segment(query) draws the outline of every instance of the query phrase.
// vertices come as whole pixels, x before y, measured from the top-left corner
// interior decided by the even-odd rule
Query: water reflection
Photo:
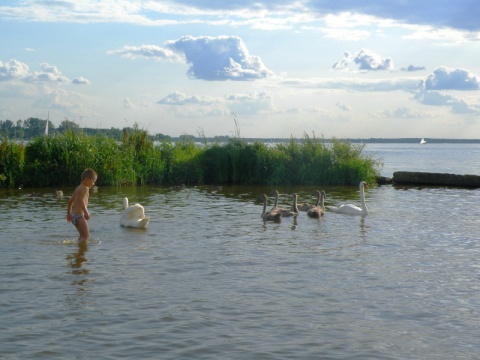
[[[298,224],[297,217],[298,216],[294,216],[293,218],[293,222],[291,228],[293,230],[295,230]]]
[[[360,236],[365,242],[366,238],[367,232],[365,224],[365,219],[367,215],[364,215],[360,216],[360,225],[359,223],[360,231]]]
[[[67,255],[67,260],[69,264],[72,269],[72,274],[77,275],[85,274],[85,275],[89,273],[89,270],[85,268],[82,268],[83,264],[88,262],[88,261],[85,255],[88,250],[88,246],[85,242],[84,244],[79,244],[78,247],[77,251],[71,254]]]

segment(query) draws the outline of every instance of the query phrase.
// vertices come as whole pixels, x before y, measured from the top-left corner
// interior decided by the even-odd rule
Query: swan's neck
[[[274,203],[273,208],[276,208],[277,207],[278,197],[279,196],[278,192],[275,192],[275,199]]]
[[[128,198],[125,198],[123,199],[124,209],[127,209],[129,204],[128,202]]]
[[[317,193],[317,199],[315,205],[315,207],[318,207],[320,202],[320,198],[322,197],[322,198],[324,197],[320,194],[322,193]]]
[[[361,202],[362,208],[364,212],[368,212],[368,209],[366,205],[365,198],[364,185],[360,186],[360,190]]]
[[[320,202],[321,206],[323,209],[325,208],[324,203],[324,195],[322,192],[320,195],[320,200],[321,198]]]
[[[264,199],[263,208],[263,210],[262,215],[266,214],[267,200],[268,199]]]
[[[298,211],[297,202],[297,197],[295,194],[293,197],[292,211],[296,213],[300,212]]]

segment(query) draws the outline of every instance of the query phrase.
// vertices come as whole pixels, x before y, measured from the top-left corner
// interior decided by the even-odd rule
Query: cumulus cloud
[[[422,84],[426,90],[479,90],[480,85],[477,77],[466,69],[450,69],[444,66],[441,66],[435,70],[432,74],[430,74]]]
[[[26,64],[14,59],[12,59],[7,62],[0,61],[0,80],[4,80],[4,81],[8,80],[24,78],[29,75],[29,68]]]
[[[266,68],[260,57],[251,55],[242,40],[236,36],[228,36],[208,37],[210,36],[196,37],[186,36],[176,40],[167,42],[166,46],[170,49],[178,53],[184,54],[187,63],[191,64],[188,73],[189,77],[206,80],[250,80],[264,78],[274,74]]]
[[[393,60],[389,58],[383,58],[379,55],[371,51],[366,49],[362,49],[356,56],[353,61],[358,65],[360,70],[371,70],[375,71],[380,70],[394,70]]]
[[[66,83],[70,81],[67,77],[63,76],[56,66],[51,65],[47,63],[41,63],[41,67],[43,71],[36,71],[30,74],[27,79],[29,81],[52,82],[64,82]]]
[[[191,64],[187,73],[190,78],[212,81],[233,80],[251,80],[265,78],[274,74],[263,63],[260,57],[250,54],[244,43],[239,37],[233,36],[222,36],[214,37],[206,36],[198,37],[186,36],[179,39],[167,41],[164,47],[153,45],[143,45],[138,47],[126,46],[119,50],[108,51],[108,53],[114,55],[119,55],[125,58],[133,59],[140,58],[148,58],[160,61],[173,61]]]
[[[67,77],[63,76],[56,66],[51,65],[47,63],[42,63],[40,66],[43,71],[38,71],[30,72],[29,66],[22,62],[14,59],[12,59],[4,63],[0,61],[0,80],[6,81],[15,79],[30,82],[58,82],[67,83],[70,81]]]
[[[74,79],[73,78],[72,83],[77,85],[90,84],[90,81],[87,79],[83,77],[78,77]]]
[[[347,68],[349,64],[353,61],[353,57],[351,53],[347,51],[346,50],[343,54],[343,56],[333,64],[332,68],[336,70],[342,70]]]
[[[363,49],[354,56],[350,52],[346,51],[343,53],[342,57],[333,64],[332,69],[337,70],[342,70],[347,69],[349,65],[353,62],[358,65],[358,70],[371,71],[386,70],[390,71],[394,70],[393,62],[391,58],[383,58],[379,55],[367,49]]]

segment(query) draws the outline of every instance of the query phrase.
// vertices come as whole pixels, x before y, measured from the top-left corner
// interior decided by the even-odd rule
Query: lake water
[[[262,205],[256,200],[261,193],[270,193],[271,187],[224,187],[219,192],[203,187],[192,187],[179,191],[166,187],[102,188],[90,198],[90,225],[92,238],[86,250],[76,246],[77,231],[65,219],[67,198],[29,197],[33,189],[0,190],[0,358],[44,359],[107,359],[130,358],[179,359],[479,359],[480,293],[480,189],[381,186],[367,189],[366,196],[370,214],[364,218],[327,212],[321,220],[309,219],[303,212],[296,219],[285,218],[279,223],[264,223],[260,217]],[[480,174],[480,146],[472,144],[368,144],[366,151],[382,157],[385,164],[381,175],[390,176],[397,170],[448,172],[460,174]],[[146,230],[121,229],[119,222],[123,196],[143,204],[152,220]],[[327,194],[326,205],[348,202],[359,203],[358,187],[321,187]],[[291,192],[298,192],[300,201],[312,201],[313,187],[279,187],[281,204],[288,205]],[[38,192],[51,193],[55,189],[34,189]],[[73,189],[62,189],[69,195]]]

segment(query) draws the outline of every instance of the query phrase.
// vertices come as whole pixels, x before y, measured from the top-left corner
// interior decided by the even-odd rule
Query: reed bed
[[[324,140],[306,135],[300,140],[292,138],[289,142],[269,145],[262,142],[248,143],[237,136],[224,144],[217,143],[197,145],[188,136],[177,142],[165,141],[158,143],[151,140],[146,131],[135,128],[123,131],[121,142],[102,135],[87,135],[80,131],[70,130],[63,134],[37,137],[26,145],[3,139],[0,145],[0,187],[62,187],[77,185],[82,171],[89,166],[98,172],[98,185],[116,186],[200,184],[291,185],[357,185],[360,180],[375,182],[379,174],[380,161],[363,153],[364,145],[338,139]]]

